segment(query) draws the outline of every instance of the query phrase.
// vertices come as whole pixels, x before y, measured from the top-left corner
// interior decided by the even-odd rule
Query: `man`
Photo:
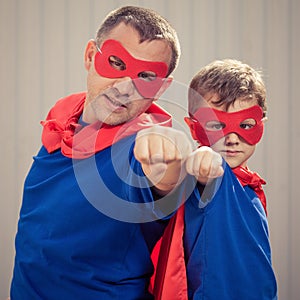
[[[168,195],[180,182],[186,173],[180,168],[191,146],[184,135],[170,128],[172,118],[165,111],[153,103],[172,82],[170,75],[177,65],[180,54],[180,48],[176,33],[167,21],[153,11],[145,8],[128,6],[115,10],[108,15],[98,30],[96,39],[88,42],[85,52],[84,62],[87,73],[87,92],[71,95],[58,101],[43,122],[42,146],[33,163],[25,182],[23,200],[16,239],[16,255],[11,290],[11,300],[56,299],[98,299],[152,299],[147,287],[153,271],[150,253],[163,232],[170,214],[176,209],[180,193],[180,188]],[[135,137],[139,130],[137,143],[134,149]],[[165,205],[171,201],[171,207]]]

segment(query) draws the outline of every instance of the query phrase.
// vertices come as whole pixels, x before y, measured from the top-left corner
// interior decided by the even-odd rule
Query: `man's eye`
[[[140,72],[138,75],[139,78],[145,81],[150,81],[148,82],[155,80],[156,78],[156,74],[154,72],[146,71],[142,71],[144,72]]]
[[[207,130],[214,131],[223,130],[221,129],[225,128],[225,124],[221,122],[217,121],[210,121],[206,123],[205,127]]]
[[[121,59],[116,56],[110,56],[109,59],[109,63],[114,69],[122,71],[126,69],[126,65]]]
[[[241,124],[240,122],[240,127],[243,129],[248,130],[252,128],[256,125],[256,121],[253,119],[246,119],[248,120],[244,120]]]

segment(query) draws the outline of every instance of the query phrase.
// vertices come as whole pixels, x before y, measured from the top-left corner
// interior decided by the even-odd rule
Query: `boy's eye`
[[[121,59],[116,56],[113,56],[113,55],[109,57],[109,63],[114,69],[122,71],[126,69],[126,65]]]
[[[224,123],[217,121],[210,121],[206,123],[205,127],[207,130],[214,131],[222,130],[226,125]]]
[[[252,128],[256,125],[256,121],[253,119],[248,119],[244,120],[241,124],[240,122],[240,127],[243,129],[248,130]]]
[[[156,75],[154,72],[148,71],[142,71],[144,72],[140,72],[138,75],[139,78],[145,81],[149,81],[148,82],[155,80],[157,76]]]

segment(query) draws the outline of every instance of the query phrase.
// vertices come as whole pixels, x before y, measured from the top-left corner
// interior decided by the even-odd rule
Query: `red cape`
[[[142,114],[133,120],[116,126],[111,126],[100,122],[96,122],[83,127],[77,123],[83,111],[84,104],[86,97],[86,92],[74,94],[59,100],[48,114],[46,120],[41,122],[43,126],[42,138],[42,142],[49,153],[61,148],[62,155],[72,158],[81,159],[92,156],[97,152],[103,150],[124,137],[135,134],[138,131],[157,124],[163,126],[171,126],[171,117],[167,112],[157,105],[153,103],[146,112]]]
[[[150,290],[155,297],[155,300],[188,300],[186,269],[184,254],[184,244],[183,240],[184,230],[184,205],[182,205],[170,221],[163,236],[156,245],[152,254],[152,259],[154,264],[155,270],[154,274],[151,280]],[[251,172],[248,168],[236,167],[233,171],[242,185],[243,186],[248,185],[257,193],[267,215],[266,204],[266,198],[261,185],[266,183],[257,173]]]

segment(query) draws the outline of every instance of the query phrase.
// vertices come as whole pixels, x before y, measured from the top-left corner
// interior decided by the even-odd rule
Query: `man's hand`
[[[184,132],[171,128],[157,125],[152,127],[142,130],[137,134],[134,152],[135,157],[142,165],[143,170],[148,179],[152,182],[153,186],[156,188],[156,192],[162,195],[166,194],[172,190],[183,180],[186,174],[184,163],[189,154],[191,153],[192,149],[191,143],[187,136]]]
[[[194,175],[201,184],[206,184],[213,179],[222,176],[224,172],[222,165],[222,159],[221,155],[210,148],[211,147],[202,146],[190,154],[186,161],[186,169],[189,174]]]

